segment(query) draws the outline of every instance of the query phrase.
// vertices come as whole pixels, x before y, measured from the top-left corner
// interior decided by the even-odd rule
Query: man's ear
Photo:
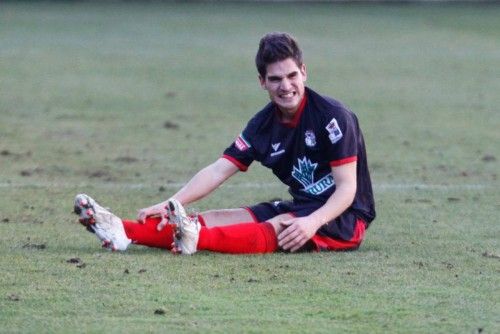
[[[307,79],[307,74],[306,65],[304,64],[302,64],[300,70],[302,75],[304,79],[303,81],[305,82]]]
[[[265,87],[265,78],[263,78],[260,74],[258,77],[260,84],[263,89],[267,89]]]

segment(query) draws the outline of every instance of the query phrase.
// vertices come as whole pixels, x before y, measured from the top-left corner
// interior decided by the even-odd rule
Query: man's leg
[[[172,226],[168,224],[160,231],[157,230],[157,226],[161,219],[160,217],[146,217],[144,224],[134,220],[122,220],[127,236],[134,244],[165,249],[172,249],[173,233]],[[231,209],[211,210],[198,214],[198,218],[201,224],[208,227],[217,226],[222,226],[235,224],[241,222],[251,221],[253,219],[251,214],[245,209],[237,208],[239,209]]]
[[[227,209],[211,210],[203,212],[198,214],[198,218],[201,224],[206,227],[223,226],[232,225],[244,222],[257,222],[256,218],[249,210],[242,208],[237,208],[235,209]]]
[[[206,250],[216,252],[234,254],[247,254],[270,253],[275,252],[278,248],[275,230],[271,224],[267,222],[259,223],[248,222],[234,225],[218,226],[210,228],[205,227],[201,227],[197,244],[196,251],[201,250]]]
[[[283,231],[285,227],[280,223],[294,217],[290,214],[282,214],[262,223],[249,222],[247,223],[224,226],[216,226],[211,228],[201,227],[197,248],[197,250],[206,250],[218,252],[235,254],[254,253],[267,253],[274,252],[278,249],[277,240],[277,235]],[[350,240],[337,239],[319,235],[315,235],[298,251],[348,251],[358,249],[364,239],[365,231],[365,223],[361,220],[357,220],[355,226],[353,235]]]
[[[122,220],[128,238],[131,239],[134,244],[165,249],[172,249],[173,235],[172,227],[169,223],[160,231],[157,230],[157,226],[161,219],[160,217],[146,217],[144,224],[134,220]],[[241,222],[251,221],[253,219],[250,213],[244,209],[224,209],[220,210],[211,210],[198,214],[198,218],[201,224],[208,227],[217,226],[222,226],[234,224]]]
[[[173,233],[172,226],[168,224],[160,231],[157,230],[157,226],[162,219],[159,217],[147,217],[143,223],[133,220],[122,220],[126,235],[132,242],[134,244],[165,249],[172,249]]]
[[[271,219],[266,222],[258,223],[253,221],[231,225],[208,227],[201,227],[197,246],[197,250],[206,250],[224,253],[239,254],[271,253],[278,250],[277,235],[284,229],[280,222],[293,218],[291,214],[282,214]]]
[[[276,236],[283,228],[280,222],[289,219],[293,216],[289,214],[280,215],[266,222],[258,223],[252,221],[229,225],[208,227],[201,224],[198,218],[189,217],[182,206],[178,201],[171,199],[167,208],[169,212],[170,221],[175,225],[174,229],[175,251],[186,255],[194,253],[199,250],[206,250],[224,253],[237,254],[262,253],[268,253],[276,251],[278,248]],[[248,217],[252,216],[248,211]]]

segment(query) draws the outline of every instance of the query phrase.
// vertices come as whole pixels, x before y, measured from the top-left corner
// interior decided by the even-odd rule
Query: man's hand
[[[307,241],[313,237],[317,230],[316,223],[309,217],[300,217],[298,218],[294,218],[280,223],[284,229],[278,236],[278,245],[284,250],[288,250],[294,252],[300,249]]]
[[[160,203],[153,206],[146,208],[140,209],[138,212],[137,220],[144,225],[146,218],[151,217],[161,217],[161,221],[160,222],[157,226],[158,231],[162,230],[167,223],[168,225],[168,217],[166,207],[165,209],[166,204],[162,203]]]

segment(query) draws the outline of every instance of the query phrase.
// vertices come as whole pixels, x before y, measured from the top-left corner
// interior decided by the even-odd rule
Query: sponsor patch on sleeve
[[[343,136],[342,132],[339,127],[336,119],[332,117],[332,119],[326,127],[326,129],[328,132],[330,141],[334,144],[340,140]]]
[[[240,151],[244,151],[248,150],[251,146],[249,142],[244,138],[242,134],[241,134],[236,138],[235,143],[236,148],[240,150]]]

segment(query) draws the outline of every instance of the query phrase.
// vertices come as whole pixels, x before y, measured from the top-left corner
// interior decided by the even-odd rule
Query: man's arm
[[[204,197],[212,192],[230,177],[239,171],[238,167],[228,160],[224,158],[219,158],[218,160],[204,168],[194,175],[189,182],[185,185],[175,194],[171,197],[178,200],[184,205],[191,203]],[[166,207],[168,200],[154,205],[153,206],[141,209],[138,214],[138,221],[143,222],[146,217],[158,215],[162,215],[162,220],[158,226],[159,231],[167,224],[166,217],[163,216],[166,214],[165,206]]]
[[[352,162],[347,164],[336,167],[332,167],[332,172],[336,185],[336,189],[324,205],[306,217],[294,218],[282,223],[284,230],[278,234],[278,245],[285,250],[296,251],[306,243],[309,239],[313,237],[317,230],[323,225],[336,218],[344,212],[352,203],[355,196],[357,185],[356,162]]]
[[[176,199],[184,205],[194,202],[204,197],[209,194],[217,188],[230,177],[240,170],[237,166],[225,158],[219,158],[215,162],[199,171],[195,176],[174,195],[171,197]]]

